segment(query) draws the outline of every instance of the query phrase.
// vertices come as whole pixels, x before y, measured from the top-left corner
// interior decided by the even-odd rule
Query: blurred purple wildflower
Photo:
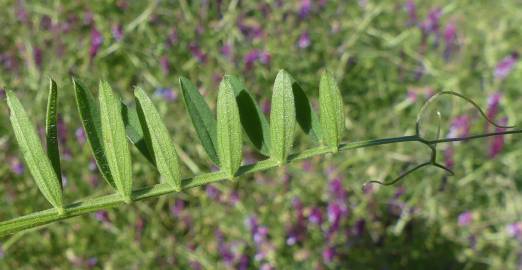
[[[178,37],[176,28],[173,28],[167,37],[167,38],[166,42],[168,47],[170,47],[174,45],[178,40]]]
[[[242,255],[241,255],[237,268],[239,270],[248,270],[250,262],[250,259],[248,255],[244,254]]]
[[[323,261],[326,263],[331,263],[334,259],[336,255],[336,252],[335,247],[331,246],[327,246],[323,251],[322,253]]]
[[[311,0],[301,0],[299,5],[299,9],[298,14],[301,19],[305,19],[311,12],[312,8],[312,4]]]
[[[124,29],[123,31],[123,26],[120,24],[116,24],[111,27],[113,38],[117,41],[119,41],[123,39]]]
[[[489,150],[488,154],[490,158],[494,158],[502,151],[504,144],[504,136],[502,135],[498,135],[493,137],[491,141],[489,146]],[[507,125],[508,121],[508,117],[503,117],[499,122],[499,124],[503,126]],[[496,132],[501,132],[506,130],[504,128],[500,128],[496,127]]]
[[[508,235],[514,238],[522,241],[522,221],[520,221],[518,222],[512,223],[507,225],[506,227],[506,231]]]
[[[23,0],[17,0],[16,5],[16,16],[19,22],[20,21],[22,23],[27,23],[28,21],[28,13],[25,5],[25,1]]]
[[[163,99],[167,101],[173,101],[177,100],[177,93],[171,88],[157,88],[154,94],[154,95]]]
[[[103,223],[110,223],[110,220],[108,212],[104,210],[100,211],[97,211],[95,214],[95,218],[99,221]]]
[[[50,31],[53,25],[51,17],[47,15],[43,15],[40,20],[40,29],[44,31]]]
[[[444,30],[444,42],[445,40],[444,59],[449,60],[455,50],[457,46],[457,27],[455,21],[451,20],[446,26]]]
[[[471,117],[467,115],[463,115],[461,116],[455,117],[452,122],[447,136],[449,138],[460,138],[469,136],[471,128]]]
[[[459,214],[458,219],[458,225],[461,226],[468,226],[472,223],[473,219],[473,215],[470,211],[466,211]]]
[[[168,75],[170,71],[170,64],[167,56],[165,55],[160,58],[160,66],[162,70],[165,75]]]
[[[440,19],[442,15],[442,10],[439,8],[435,8],[430,10],[427,17],[420,25],[423,35],[423,39],[427,39],[432,33],[435,37],[435,48],[436,46],[437,48],[440,37]]]
[[[311,42],[310,37],[308,32],[305,32],[301,34],[298,40],[298,47],[302,49],[304,49],[310,46]]]
[[[33,50],[33,54],[34,62],[37,67],[41,67],[42,63],[43,52],[41,48],[37,47],[34,47]]]
[[[500,92],[496,91],[489,96],[487,102],[487,117],[493,121],[494,121],[499,111],[499,106],[502,95]]]
[[[310,212],[309,216],[308,217],[309,222],[313,224],[320,225],[318,226],[322,225],[323,221],[323,213],[322,209],[318,207],[314,207]]]
[[[91,39],[89,51],[89,55],[91,60],[97,55],[100,48],[103,43],[103,37],[100,32],[99,32],[95,26],[93,26],[91,32]]]
[[[21,175],[23,174],[25,169],[24,165],[20,160],[16,158],[13,158],[9,160],[11,171],[15,173],[17,175]]]
[[[494,74],[495,78],[501,80],[508,76],[513,69],[518,60],[519,56],[518,52],[514,52],[509,55],[503,58],[497,65],[495,69]]]
[[[445,166],[449,168],[449,169],[453,169],[455,164],[454,157],[454,148],[452,144],[448,144],[447,148],[445,149],[443,154],[444,156],[444,158]]]
[[[226,43],[221,47],[220,51],[223,56],[227,58],[230,58],[232,55],[232,45],[230,43]]]
[[[172,205],[171,205],[170,209],[171,213],[174,217],[178,217],[179,218],[181,214],[185,207],[185,205],[184,201],[180,199],[176,199],[175,203]]]
[[[189,44],[189,49],[191,52],[193,57],[197,59],[200,63],[206,63],[207,59],[207,57],[206,53],[203,52],[200,47],[197,43],[194,42]]]
[[[412,0],[407,0],[405,4],[405,8],[408,14],[408,26],[412,26],[416,24],[417,24],[417,14],[416,5],[414,1]]]
[[[213,200],[218,201],[220,201],[221,195],[221,191],[214,186],[210,184],[209,183],[206,187],[206,190],[207,196]]]
[[[83,24],[86,26],[91,26],[94,22],[94,15],[92,11],[87,10],[87,11],[84,12],[83,17]]]
[[[224,236],[221,230],[217,229],[215,231],[215,235],[218,247],[218,251],[223,260],[226,265],[230,267],[233,263],[234,259],[234,255],[230,248],[230,246],[225,242],[224,237]]]

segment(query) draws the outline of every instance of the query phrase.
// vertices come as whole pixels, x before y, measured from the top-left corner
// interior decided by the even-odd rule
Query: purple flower
[[[76,129],[75,134],[76,139],[81,145],[85,144],[86,140],[86,136],[84,131],[83,128],[80,127]]]
[[[195,58],[201,63],[206,63],[207,59],[207,57],[206,53],[203,52],[197,43],[194,42],[189,45],[189,49],[191,52],[194,58]]]
[[[411,26],[416,24],[417,22],[417,18],[416,5],[414,1],[412,0],[407,0],[405,4],[405,8],[408,14],[409,19],[408,21],[408,25]]]
[[[93,26],[91,32],[91,39],[89,51],[89,55],[91,59],[92,60],[97,54],[100,48],[103,43],[103,37],[99,31],[97,30],[95,26]]]
[[[458,225],[461,226],[468,226],[472,223],[473,219],[473,215],[471,212],[467,211],[464,212],[458,215]]]
[[[49,31],[52,27],[52,20],[50,16],[46,15],[45,15],[41,17],[40,22],[40,29],[44,31]]]
[[[310,46],[311,42],[310,37],[308,32],[305,32],[301,34],[298,40],[298,47],[302,49],[304,49]]]
[[[171,88],[157,88],[154,94],[154,95],[162,98],[167,101],[173,101],[177,100],[177,93]]]
[[[19,21],[23,23],[29,22],[28,21],[28,14],[27,10],[25,6],[25,1],[21,0],[18,0],[16,4],[16,16]]]
[[[462,116],[455,117],[452,122],[447,136],[449,138],[458,138],[465,137],[469,136],[471,127],[471,120],[470,116],[466,115],[462,115]]]
[[[457,29],[456,25],[454,21],[451,21],[451,22],[447,24],[444,30],[444,38],[445,44],[444,57],[447,61],[450,58],[457,45]]]
[[[335,178],[329,182],[329,186],[330,192],[335,199],[339,201],[343,201],[346,199],[347,195],[347,193],[343,186],[340,178]]]
[[[494,74],[495,78],[501,80],[508,76],[514,67],[517,61],[519,56],[517,52],[514,52],[502,59],[497,65],[495,69]]]
[[[269,52],[263,51],[261,53],[260,51],[258,58],[259,56],[259,61],[264,65],[269,65],[271,61],[271,54]]]
[[[221,196],[221,191],[214,186],[210,184],[206,186],[206,192],[208,197],[216,201],[219,201]]]
[[[522,240],[522,221],[520,221],[518,222],[506,225],[506,231],[509,236],[517,239]]]
[[[248,270],[248,268],[250,263],[250,259],[247,254],[243,254],[240,258],[237,269],[240,270]]]
[[[86,262],[87,266],[87,267],[92,268],[94,268],[98,263],[98,259],[95,257],[92,257],[88,258]]]
[[[95,213],[95,218],[99,221],[103,223],[110,223],[110,219],[107,211],[103,210]]]
[[[215,236],[217,241],[218,247],[218,251],[220,254],[225,264],[231,266],[233,263],[234,259],[234,255],[231,250],[229,245],[225,242],[223,233],[219,229],[215,229]]]
[[[354,232],[356,236],[362,236],[364,234],[366,225],[366,221],[364,219],[360,219],[358,220],[357,220],[355,225],[354,226]]]
[[[166,42],[168,47],[170,47],[174,45],[177,42],[178,38],[177,32],[176,28],[173,28],[169,34]]]
[[[12,158],[14,159],[11,159],[9,163],[10,163],[10,167],[12,171],[13,172],[17,175],[22,175],[24,172],[25,168],[22,162],[21,162],[16,158]]]
[[[33,54],[34,62],[36,66],[41,67],[42,63],[42,56],[43,54],[42,49],[41,49],[38,47],[34,47],[33,50]]]
[[[223,45],[220,50],[221,53],[224,57],[229,58],[232,56],[232,45],[228,43],[227,43]]]
[[[493,137],[489,146],[489,150],[488,154],[490,158],[494,158],[502,151],[504,144],[504,136],[502,135],[498,135]],[[499,124],[504,126],[507,125],[508,119],[509,118],[505,117],[500,120]],[[496,127],[496,132],[501,132],[505,130],[505,129]]]
[[[170,207],[171,214],[174,216],[179,218],[181,214],[185,207],[185,205],[184,201],[180,199],[176,199],[175,203]]]
[[[421,25],[421,29],[427,34],[434,33],[438,33],[440,28],[440,19],[442,15],[442,11],[440,8],[436,8],[430,10],[427,17],[423,22]]]
[[[245,67],[246,70],[248,71],[252,69],[255,62],[258,60],[259,56],[259,52],[257,49],[253,49],[255,50],[252,50],[245,55],[243,60]]]
[[[502,95],[500,92],[496,91],[489,96],[487,102],[487,117],[493,121],[494,121],[499,110],[499,105]]]
[[[271,111],[271,101],[269,99],[265,99],[262,103],[262,109],[263,113],[267,114],[268,113]]]
[[[312,8],[312,4],[311,0],[301,0],[300,3],[299,7],[299,11],[298,13],[300,18],[303,19],[307,17],[310,13]]]
[[[118,41],[122,40],[124,32],[123,27],[121,24],[116,24],[112,26],[112,32],[113,38],[117,41]]]
[[[165,75],[168,75],[170,70],[170,66],[169,61],[167,56],[162,56],[160,59],[160,65],[162,70]]]
[[[85,11],[84,14],[83,19],[83,23],[85,26],[89,26],[93,24],[94,22],[94,14],[90,11]]]
[[[335,247],[329,246],[325,248],[322,253],[323,261],[326,263],[331,263],[334,259],[336,255],[336,252]]]

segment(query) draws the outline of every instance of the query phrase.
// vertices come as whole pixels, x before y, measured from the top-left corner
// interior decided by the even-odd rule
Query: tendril
[[[439,110],[436,111],[437,117],[437,125],[436,140],[429,140],[422,137],[420,133],[421,119],[427,107],[438,98],[443,95],[452,95],[460,98],[471,104],[487,122],[498,128],[507,129],[513,128],[516,126],[506,126],[500,125],[491,120],[478,104],[469,98],[459,93],[451,91],[442,91],[428,98],[419,111],[417,115],[415,130],[415,137],[417,137],[417,141],[422,143],[430,148],[431,152],[431,156],[429,161],[420,164],[402,173],[397,177],[391,181],[387,182],[376,180],[369,181],[363,184],[363,190],[365,190],[367,185],[375,183],[380,185],[387,186],[393,185],[419,169],[428,166],[432,166],[443,170],[447,172],[449,176],[455,175],[454,171],[444,165],[437,162],[437,151],[436,146],[440,141],[442,118],[441,114]],[[502,133],[501,135],[509,134],[507,133]]]

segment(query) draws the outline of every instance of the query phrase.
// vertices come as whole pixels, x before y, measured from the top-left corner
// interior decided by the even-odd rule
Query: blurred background
[[[49,208],[24,165],[9,122],[3,89],[14,90],[42,134],[49,77],[56,79],[59,89],[59,134],[65,197],[68,202],[111,192],[96,169],[75,105],[71,77],[79,77],[96,94],[98,80],[107,79],[125,102],[132,102],[133,86],[142,86],[154,99],[182,156],[184,177],[212,170],[212,165],[198,141],[181,98],[178,79],[182,75],[191,79],[214,109],[219,81],[225,73],[240,76],[265,112],[269,113],[272,84],[279,69],[285,69],[299,81],[317,110],[319,74],[325,67],[333,72],[339,84],[345,104],[347,142],[414,134],[416,114],[424,101],[439,90],[455,90],[470,97],[486,110],[489,117],[500,123],[522,124],[521,67],[517,64],[522,36],[522,3],[516,0],[496,1],[457,0],[451,1],[292,0],[252,1],[239,0],[115,1],[22,1],[0,0],[0,96],[0,153],[3,161],[0,165],[0,221]],[[243,176],[236,183],[224,182],[75,218],[0,239],[0,269],[486,269],[522,269],[522,139],[515,135],[438,145],[439,161],[454,170],[456,175],[450,178],[442,170],[427,167],[391,187],[373,186],[361,189],[367,180],[390,180],[408,168],[429,159],[429,148],[419,143],[408,143],[366,148],[303,161],[280,169]],[[434,108],[442,112],[442,137],[455,137],[494,131],[469,104],[448,96],[433,105],[424,118],[423,135],[431,139],[437,125]],[[158,173],[133,149],[135,187],[157,184]],[[298,130],[295,151],[313,147],[313,143]],[[263,159],[245,144],[245,163]]]

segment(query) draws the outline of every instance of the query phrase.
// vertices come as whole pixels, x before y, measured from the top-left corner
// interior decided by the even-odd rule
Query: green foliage
[[[321,77],[319,89],[319,99],[321,114],[321,124],[323,131],[323,144],[337,148],[341,141],[344,129],[344,117],[342,97],[338,87],[331,73],[327,72],[324,72]]]
[[[108,83],[101,81],[99,87],[99,97],[101,124],[102,143],[109,168],[117,190],[123,197],[125,202],[130,203],[132,190],[132,179],[131,156],[126,136],[125,129],[121,113],[121,101],[116,97]]]
[[[278,72],[273,89],[270,117],[271,139],[271,157],[281,163],[284,163],[292,148],[294,139],[296,116],[294,96],[292,90],[292,80],[289,74],[286,71],[282,70]]]
[[[50,161],[46,155],[40,142],[37,134],[19,100],[12,91],[7,91],[7,100],[10,111],[10,119],[16,139],[21,149],[22,154],[31,172],[38,187],[49,203],[55,207],[61,215],[63,213],[63,200],[61,186],[58,178]]]
[[[182,91],[185,104],[195,129],[204,148],[210,158],[215,164],[219,165],[220,163],[217,152],[217,138],[216,121],[210,109],[197,89],[187,78],[181,77],[179,80],[180,87]]]
[[[162,121],[158,112],[147,95],[140,87],[135,89],[135,96],[137,100],[138,109],[138,113],[141,124],[144,128],[144,138],[148,148],[153,150],[155,163],[157,168],[161,175],[163,180],[174,187],[176,191],[181,191],[181,176],[180,167],[176,151],[167,129]]]
[[[47,107],[46,120],[46,139],[47,155],[52,165],[58,180],[60,187],[62,187],[61,175],[60,160],[60,156],[58,144],[57,119],[57,86],[54,80],[50,79],[49,91]]]

